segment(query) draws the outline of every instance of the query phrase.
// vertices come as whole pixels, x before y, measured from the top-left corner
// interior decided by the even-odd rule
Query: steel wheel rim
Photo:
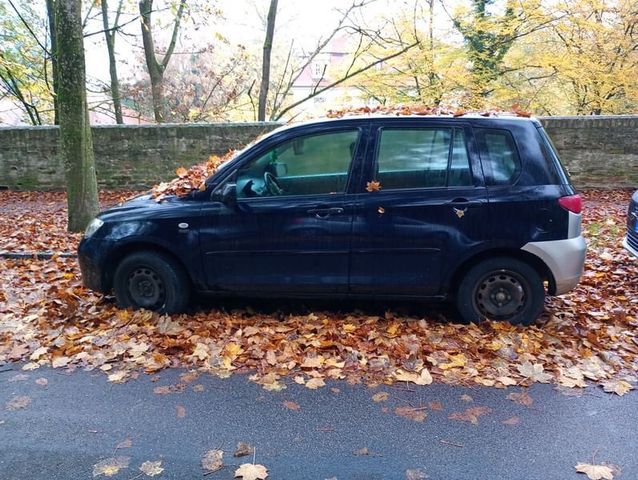
[[[164,283],[159,275],[153,269],[143,266],[134,269],[128,276],[128,291],[134,304],[140,307],[151,309],[155,309],[164,305],[166,297],[166,292]]]
[[[529,288],[525,279],[515,272],[503,269],[491,272],[485,275],[477,284],[474,290],[473,297],[474,304],[477,310],[486,318],[496,320],[508,320],[515,316],[523,310],[527,302]]]

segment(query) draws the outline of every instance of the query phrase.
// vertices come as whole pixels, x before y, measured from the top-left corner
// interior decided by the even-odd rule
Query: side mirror
[[[236,183],[226,183],[221,190],[217,189],[213,192],[211,196],[211,200],[216,201],[223,203],[227,205],[234,204],[236,201],[237,196],[236,187]]]

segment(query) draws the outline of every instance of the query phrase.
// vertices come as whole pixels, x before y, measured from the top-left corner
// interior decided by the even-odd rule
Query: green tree
[[[554,16],[546,14],[541,7],[540,0],[506,0],[501,13],[494,0],[472,0],[471,9],[459,8],[451,18],[455,27],[463,36],[470,68],[471,75],[469,107],[478,108],[485,106],[487,98],[495,89],[497,81],[504,72],[504,59],[516,40],[526,36],[547,26],[556,20]]]

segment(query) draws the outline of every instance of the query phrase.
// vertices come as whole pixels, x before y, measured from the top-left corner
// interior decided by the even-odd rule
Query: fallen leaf
[[[514,416],[502,421],[503,424],[511,426],[516,425],[520,423],[520,418],[517,416]]]
[[[258,464],[243,464],[234,472],[234,477],[237,478],[241,477],[244,480],[264,480],[268,477],[268,473],[267,468],[262,465]]]
[[[127,437],[127,438],[117,444],[116,443],[115,450],[129,448],[132,446],[132,441],[131,439]]]
[[[491,408],[482,406],[475,407],[469,408],[462,412],[455,412],[451,413],[448,417],[449,419],[468,422],[474,425],[478,425],[478,420],[480,416],[490,413],[492,410]]]
[[[130,462],[130,457],[124,456],[114,457],[105,459],[99,462],[93,466],[93,477],[103,475],[108,477],[116,475],[120,470],[128,467]]]
[[[372,400],[377,403],[386,401],[388,400],[389,396],[388,392],[378,392],[372,396]]]
[[[219,450],[209,450],[203,457],[201,463],[203,468],[207,473],[211,473],[220,470],[223,466],[223,451]]]
[[[109,382],[118,383],[123,383],[123,382],[127,377],[129,373],[124,370],[120,370],[112,374],[108,375],[108,380]]]
[[[6,404],[6,409],[12,411],[13,411],[25,408],[31,403],[31,398],[28,396],[16,396],[9,400]]]
[[[254,449],[250,444],[242,442],[239,442],[234,453],[234,457],[238,457],[245,456],[253,454],[254,450]]]
[[[635,388],[631,384],[623,380],[610,380],[604,382],[601,384],[605,392],[612,393],[622,396]]]
[[[407,406],[401,407],[395,407],[395,413],[400,416],[404,417],[417,422],[423,422],[427,415],[424,409],[418,409],[413,407]]]
[[[369,192],[376,192],[381,190],[381,184],[379,181],[373,180],[366,183],[366,191]]]
[[[368,449],[369,448],[365,447],[354,451],[353,454],[356,456],[367,456],[370,454]]]
[[[521,375],[533,382],[545,383],[549,383],[552,377],[550,374],[544,373],[544,368],[542,364],[533,364],[529,362],[525,362],[525,363],[518,365],[517,369]]]
[[[584,463],[579,463],[574,467],[578,473],[585,473],[590,480],[613,480],[614,477],[613,470],[609,467],[605,465],[595,465]]]
[[[439,411],[443,409],[442,404],[438,401],[432,401],[428,403],[428,407],[432,410],[435,411]]]
[[[525,391],[518,392],[520,393],[514,392],[510,393],[506,398],[516,403],[524,406],[529,407],[533,404],[533,398]]]
[[[42,377],[37,379],[36,378],[35,382],[37,385],[44,386],[48,385],[48,380],[45,378]]]
[[[394,376],[397,381],[403,381],[410,382],[423,386],[431,384],[433,380],[431,375],[427,369],[423,367],[423,370],[419,374],[412,372],[406,372],[400,369],[395,372]]]
[[[184,406],[180,405],[176,405],[176,412],[177,418],[184,418],[186,415],[186,411]]]
[[[470,395],[464,394],[460,396],[460,399],[465,402],[473,402],[473,399]]]
[[[325,386],[325,382],[320,378],[312,378],[305,383],[305,386],[310,389],[317,389]]]
[[[52,360],[52,367],[55,368],[61,368],[67,366],[70,361],[70,358],[66,356],[59,356],[61,357],[57,357]]]
[[[300,410],[300,406],[296,403],[295,402],[286,400],[287,401],[283,401],[283,406],[290,410],[296,411]]]
[[[161,466],[162,462],[161,460],[157,461],[146,461],[140,466],[140,470],[146,475],[152,477],[161,474],[165,469]]]
[[[405,480],[424,480],[429,478],[429,477],[424,470],[420,469],[407,469],[405,472]]]

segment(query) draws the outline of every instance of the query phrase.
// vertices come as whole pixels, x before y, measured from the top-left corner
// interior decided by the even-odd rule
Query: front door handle
[[[474,206],[483,204],[485,200],[479,199],[468,200],[467,198],[459,197],[447,202],[447,205],[454,207],[459,207],[463,208],[469,206]]]
[[[317,218],[324,219],[322,218],[327,218],[333,215],[338,215],[343,213],[344,209],[340,207],[334,207],[330,208],[321,208],[311,209],[306,212],[312,214]]]

